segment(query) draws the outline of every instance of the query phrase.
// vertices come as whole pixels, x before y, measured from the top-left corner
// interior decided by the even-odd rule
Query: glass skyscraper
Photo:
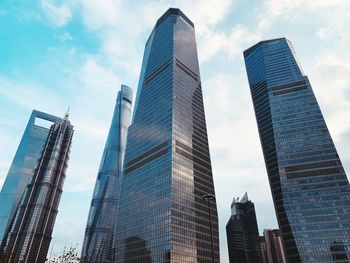
[[[0,244],[7,227],[11,221],[21,199],[23,192],[31,179],[37,162],[40,157],[49,133],[49,130],[52,124],[61,118],[46,113],[35,110],[33,110],[18,148],[7,176],[0,193]]]
[[[228,246],[229,257],[230,263],[262,263],[262,257],[260,239],[257,222],[254,204],[248,197],[246,192],[241,199],[237,198],[236,200],[234,197],[231,207],[231,216],[226,226],[226,230]]]
[[[52,233],[57,213],[68,164],[70,149],[73,133],[73,128],[68,119],[68,113],[64,118],[55,122],[50,129],[40,157],[37,163],[32,177],[23,194],[13,219],[10,223],[2,241],[0,252],[2,257],[1,262],[12,263],[22,262],[25,263],[38,263],[45,262],[51,240]]]
[[[170,8],[157,22],[146,44],[133,120],[128,133],[115,238],[115,262],[151,262],[155,263],[174,262],[212,262],[211,238],[208,203],[202,196],[208,193],[214,194],[214,189],[201,86],[194,25],[179,9]],[[216,201],[211,201],[211,210],[213,233],[214,261],[219,263],[218,227]]]
[[[92,200],[86,228],[82,252],[82,262],[105,262],[107,263],[112,262],[113,255],[112,248],[114,229],[117,215],[117,208],[120,190],[120,183],[128,128],[130,124],[133,96],[132,89],[122,84],[121,90],[118,93],[112,121],[99,169]]]
[[[300,262],[348,262],[350,254],[350,186],[346,175],[318,104],[307,76],[303,72],[290,41],[284,38],[260,42],[244,52],[246,67],[266,166],[279,226],[284,240],[287,258],[289,263]],[[339,247],[343,249],[334,249],[334,244]],[[332,92],[331,86],[327,89]]]

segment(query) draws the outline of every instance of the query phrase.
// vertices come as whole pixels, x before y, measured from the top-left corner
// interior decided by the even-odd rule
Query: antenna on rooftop
[[[70,106],[68,106],[68,108],[65,114],[64,120],[65,118],[67,120],[69,116]]]

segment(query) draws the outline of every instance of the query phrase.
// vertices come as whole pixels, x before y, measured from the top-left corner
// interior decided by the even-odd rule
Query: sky
[[[305,73],[309,78],[347,174],[350,174],[350,0],[191,0],[164,1],[148,0],[129,1],[117,0],[78,0],[64,1],[44,0],[36,1],[16,0],[1,0],[0,8],[0,188],[4,181],[32,110],[36,109],[62,117],[70,105],[70,119],[75,129],[68,170],[50,249],[54,255],[61,252],[65,245],[77,244],[81,248],[91,197],[117,94],[121,84],[126,84],[136,91],[145,43],[157,19],[170,7],[180,8],[195,24],[206,118],[219,216],[221,262],[228,262],[228,256],[225,227],[230,215],[230,205],[233,197],[241,197],[246,191],[255,205],[260,234],[265,228],[276,228],[277,224],[261,148],[242,52],[259,41],[273,38],[286,37],[292,42]]]

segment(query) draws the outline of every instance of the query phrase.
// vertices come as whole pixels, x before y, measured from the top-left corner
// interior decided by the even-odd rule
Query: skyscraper
[[[287,263],[282,239],[280,230],[278,229],[265,229],[264,232],[263,240],[261,244],[261,248],[263,257],[263,262],[266,263]]]
[[[40,157],[49,133],[49,130],[52,124],[60,119],[60,118],[46,113],[35,110],[33,110],[18,148],[7,176],[0,193],[0,245],[7,227],[11,221],[15,213],[24,191],[31,179],[37,162]]]
[[[349,258],[350,254],[350,189],[348,180],[318,104],[307,76],[303,72],[290,41],[284,38],[260,42],[244,52],[246,67],[267,171],[280,230],[281,230],[289,263],[300,262],[345,262],[340,260],[333,261],[332,252],[332,243],[342,244]],[[327,89],[332,92],[331,87]]]
[[[214,190],[202,94],[195,37],[194,24],[178,9],[170,8],[157,22],[146,44],[133,121],[129,127],[115,237],[115,262],[211,262],[212,258],[210,225],[208,203],[202,196],[208,193],[214,194]],[[219,262],[218,227],[216,201],[211,201],[214,262]]]
[[[0,248],[0,252],[2,255],[2,262],[11,263],[23,262],[28,263],[38,263],[45,262],[57,213],[69,158],[70,148],[73,132],[73,126],[70,124],[67,113],[64,119],[56,121],[51,127],[46,140],[45,145],[36,166],[32,177],[23,194],[13,219],[9,225]]]
[[[82,262],[111,262],[113,257],[112,248],[114,229],[117,213],[117,206],[119,198],[120,188],[120,184],[128,127],[130,123],[133,95],[132,89],[122,84],[121,90],[118,93],[112,121],[99,169],[92,200],[87,224],[85,234],[82,252]]]
[[[237,198],[237,201],[234,197],[231,207],[231,216],[226,226],[226,230],[228,246],[229,257],[230,263],[262,263],[262,258],[260,240],[255,210],[254,203],[249,200],[246,192],[241,199]]]

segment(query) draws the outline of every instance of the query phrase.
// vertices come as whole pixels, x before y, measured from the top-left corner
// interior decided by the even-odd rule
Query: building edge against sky
[[[82,251],[82,262],[111,262],[113,257],[112,248],[114,229],[115,223],[117,219],[117,211],[120,189],[120,183],[127,136],[127,131],[130,124],[133,96],[133,90],[127,86],[122,85],[117,97],[110,128],[101,160],[92,199],[86,228]]]
[[[0,244],[7,227],[11,221],[15,213],[24,191],[27,185],[31,179],[36,165],[46,142],[50,127],[53,123],[61,119],[61,118],[39,111],[33,110],[19,145],[0,193]]]
[[[132,124],[129,128],[115,237],[115,262],[179,262],[209,262],[212,257],[210,238],[209,211],[207,201],[202,199],[202,195],[214,191],[205,119],[195,38],[193,23],[178,9],[171,8],[158,20],[146,44]],[[212,200],[211,205],[213,228],[214,256],[215,262],[219,262],[218,227],[216,202]]]
[[[265,162],[279,226],[282,234],[289,263],[302,262],[346,262],[350,257],[350,190],[349,183],[307,76],[303,72],[290,42],[284,38],[263,41],[244,51],[244,57]]]
[[[0,252],[2,257],[1,262],[11,263],[22,262],[45,262],[47,255],[57,214],[67,169],[73,133],[73,127],[68,119],[68,112],[64,118],[57,121],[51,125],[46,141],[30,181],[27,185],[13,219],[9,225],[0,248]]]

